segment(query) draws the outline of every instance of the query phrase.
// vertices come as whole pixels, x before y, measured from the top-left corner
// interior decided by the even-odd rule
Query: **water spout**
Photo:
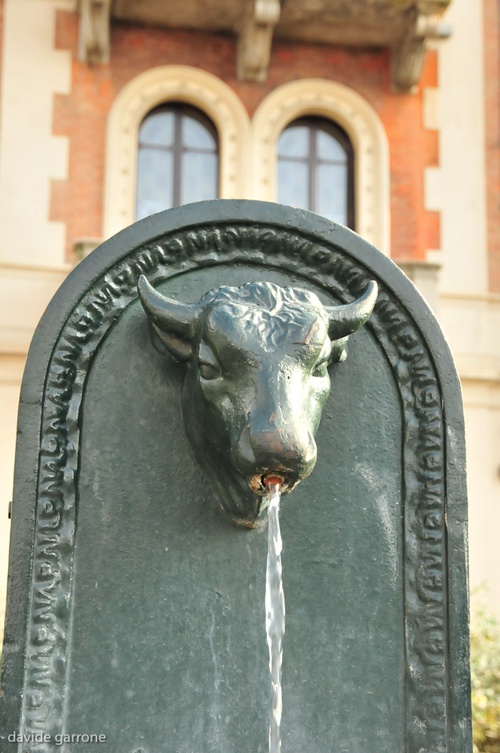
[[[282,542],[279,521],[280,491],[283,480],[280,475],[267,474],[263,480],[268,490],[268,514],[269,518],[265,605],[266,615],[266,632],[269,651],[269,661],[271,681],[271,696],[269,738],[269,753],[280,753],[281,749],[280,727],[281,723],[282,703],[281,669],[282,665],[282,644],[285,627],[285,605],[282,581],[282,569],[281,560]]]

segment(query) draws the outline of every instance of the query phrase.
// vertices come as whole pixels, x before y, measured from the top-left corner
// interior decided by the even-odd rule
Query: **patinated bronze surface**
[[[194,753],[264,753],[267,747],[268,663],[263,617],[266,529],[232,526],[214,503],[214,493],[187,438],[180,397],[193,362],[181,364],[155,349],[136,285],[142,273],[162,296],[189,306],[213,289],[263,283],[314,293],[324,308],[348,305],[362,297],[371,279],[378,283],[379,294],[368,323],[349,337],[349,357],[334,367],[332,394],[326,398],[315,438],[318,450],[315,471],[297,485],[282,507],[283,563],[287,598],[282,731],[284,753],[347,751],[354,753],[470,753],[467,640],[465,464],[460,389],[452,359],[434,317],[408,279],[388,259],[351,232],[310,213],[258,202],[210,202],[169,211],[138,223],[104,244],[72,273],[44,315],[30,350],[20,405],[0,729],[5,736],[14,731],[32,742],[1,742],[4,753],[52,753],[56,734],[93,734],[106,736],[106,744],[77,741],[67,747],[73,753]],[[243,337],[238,358],[247,352],[249,329],[227,316],[222,330],[214,319],[208,344],[213,347],[231,324],[231,341]],[[206,389],[216,388],[209,354],[204,354]],[[41,731],[53,742],[33,741]],[[209,434],[211,421],[196,417]],[[281,357],[290,355],[288,336]],[[252,346],[264,358],[264,345]]]
[[[329,364],[345,359],[348,337],[368,320],[375,304],[378,286],[373,281],[359,300],[343,306],[323,306],[315,294],[299,288],[282,287],[266,282],[248,283],[238,288],[227,286],[208,292],[198,304],[184,304],[157,293],[142,275],[139,281],[139,292],[144,307],[161,341],[175,360],[188,363],[183,392],[183,410],[185,427],[196,457],[212,481],[219,503],[233,521],[252,528],[264,521],[267,498],[266,475],[281,479],[281,492],[286,494],[313,471],[318,451],[314,439],[330,389]]]

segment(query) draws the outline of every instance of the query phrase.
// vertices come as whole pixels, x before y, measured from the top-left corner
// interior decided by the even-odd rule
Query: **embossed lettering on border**
[[[137,299],[136,285],[139,274],[145,273],[154,284],[181,271],[237,261],[271,266],[308,276],[342,302],[359,296],[374,274],[337,247],[322,245],[298,231],[287,231],[271,226],[234,223],[206,226],[163,236],[162,241],[142,246],[101,276],[79,301],[62,330],[51,359],[44,395],[32,584],[25,679],[22,735],[43,731],[52,735],[63,732],[64,689],[66,681],[75,523],[80,432],[79,418],[88,371],[102,340],[129,304]],[[447,656],[445,526],[446,502],[444,483],[445,459],[442,399],[437,374],[421,333],[401,303],[380,282],[381,294],[368,325],[389,361],[400,393],[404,424],[404,533],[407,711],[407,753],[425,750],[442,753],[447,749]],[[49,748],[42,743],[24,750],[49,753]]]

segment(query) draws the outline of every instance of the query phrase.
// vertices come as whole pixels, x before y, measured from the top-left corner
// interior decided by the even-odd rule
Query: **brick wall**
[[[65,222],[67,229],[67,253],[70,260],[74,240],[80,237],[99,237],[102,233],[105,134],[107,114],[118,93],[132,78],[153,67],[172,64],[200,67],[224,80],[238,95],[251,116],[264,97],[279,85],[304,77],[325,78],[346,85],[361,94],[377,111],[385,127],[390,142],[392,253],[394,258],[423,259],[428,248],[439,248],[439,214],[424,210],[424,167],[438,165],[438,134],[423,128],[422,87],[437,85],[436,53],[429,53],[422,82],[417,92],[410,94],[395,94],[390,89],[389,56],[387,51],[342,49],[316,45],[274,42],[267,82],[260,84],[238,81],[236,77],[236,42],[228,37],[189,31],[172,31],[113,22],[111,36],[111,61],[109,65],[90,66],[77,61],[78,16],[62,10],[58,14],[56,47],[72,51],[73,56],[72,91],[71,96],[57,96],[54,107],[54,133],[70,138],[69,181],[52,183],[51,219]]]

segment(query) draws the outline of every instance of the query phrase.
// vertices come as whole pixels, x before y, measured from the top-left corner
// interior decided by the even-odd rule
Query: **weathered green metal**
[[[214,288],[263,282],[313,292],[325,307],[348,304],[362,295],[371,279],[379,284],[378,300],[367,324],[350,338],[348,359],[332,367],[332,393],[326,400],[317,434],[317,468],[285,498],[281,513],[287,624],[284,648],[282,737],[284,753],[318,750],[357,753],[470,753],[467,633],[465,466],[460,388],[449,351],[435,319],[409,280],[385,257],[353,233],[312,214],[266,203],[230,201],[192,205],[143,220],[105,243],[72,273],[49,307],[33,340],[22,389],[13,509],[10,575],[1,701],[1,751],[49,753],[58,735],[106,735],[106,742],[70,741],[67,751],[105,750],[109,753],[253,753],[266,750],[269,690],[263,613],[266,531],[232,526],[220,512],[186,435],[180,400],[185,368],[154,348],[136,287],[142,273],[162,295],[189,305]],[[51,742],[8,742],[12,735],[50,735]]]
[[[313,471],[317,454],[314,438],[330,388],[329,365],[345,358],[348,337],[368,320],[376,301],[377,287],[373,281],[359,300],[343,306],[324,307],[315,294],[299,288],[281,287],[269,282],[247,283],[240,287],[223,287],[206,293],[198,304],[182,304],[155,291],[142,275],[138,287],[142,303],[162,343],[175,360],[188,363],[183,392],[184,424],[196,458],[211,481],[220,505],[235,523],[253,528],[265,521],[268,490],[264,479],[270,475],[281,478],[281,493],[289,492]]]

